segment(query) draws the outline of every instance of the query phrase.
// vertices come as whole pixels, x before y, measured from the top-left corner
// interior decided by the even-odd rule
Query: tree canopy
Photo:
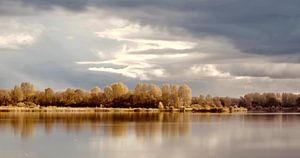
[[[51,88],[47,88],[42,91],[37,90],[33,84],[28,82],[24,82],[19,85],[17,85],[12,89],[0,89],[0,105],[4,106],[13,105],[13,106],[24,105],[56,106],[75,107],[103,107],[134,108],[141,107],[146,108],[171,107],[175,108],[188,107],[192,105],[216,107],[225,107],[236,106],[245,107],[249,109],[274,108],[276,109],[287,108],[296,108],[300,107],[300,94],[286,93],[249,93],[239,98],[225,97],[202,95],[196,97],[192,97],[192,90],[188,85],[184,84],[179,85],[177,84],[163,84],[160,88],[158,85],[146,83],[138,83],[135,88],[131,90],[122,82],[113,83],[102,90],[101,88],[97,86],[88,90],[68,88],[63,91],[55,91]]]

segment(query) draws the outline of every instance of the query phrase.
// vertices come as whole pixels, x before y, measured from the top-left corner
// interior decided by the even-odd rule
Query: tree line
[[[203,106],[225,107],[235,106],[244,107],[250,110],[269,109],[271,108],[279,110],[283,108],[300,108],[300,94],[288,93],[249,93],[245,95],[240,97],[241,98],[219,97],[217,96],[213,97],[209,95],[205,96],[201,95],[197,97],[193,97],[192,100],[192,104],[195,104]]]
[[[192,97],[192,90],[188,85],[184,84],[179,85],[177,84],[164,84],[160,87],[154,84],[142,83],[138,83],[134,89],[130,90],[124,83],[120,82],[114,83],[102,89],[98,87],[95,87],[89,90],[67,88],[66,90],[57,92],[50,88],[47,88],[42,91],[37,90],[33,84],[28,82],[24,82],[19,85],[17,85],[12,89],[0,89],[0,105],[5,106],[11,105],[16,106],[37,106],[35,105],[46,106],[73,107],[102,107],[125,108],[161,108],[172,107],[174,108],[200,106],[221,107],[227,107],[234,106],[245,107],[249,109],[262,108],[296,108],[300,107],[300,94],[288,93],[250,93],[238,98],[211,96],[209,95],[205,96],[201,95],[196,97]]]
[[[16,85],[13,89],[5,90],[0,88],[0,105],[5,106],[11,105],[16,106],[34,106],[38,105],[43,106],[75,107],[97,107],[130,108],[135,108],[139,107],[146,108],[157,108],[161,105],[177,108],[184,106],[185,108],[191,104],[192,94],[191,88],[185,84],[180,85],[174,84],[164,84],[160,87],[154,84],[142,83],[138,83],[134,89],[130,90],[124,83],[120,82],[114,83],[102,89],[98,87],[95,87],[89,90],[67,88],[67,90],[55,92],[52,88],[47,88],[43,91],[38,91],[32,83],[24,82],[19,85]]]

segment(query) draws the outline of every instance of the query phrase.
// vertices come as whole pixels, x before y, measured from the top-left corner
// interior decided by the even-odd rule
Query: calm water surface
[[[114,113],[84,114],[53,114],[31,113],[20,113],[14,114],[4,113],[0,113],[0,157],[7,158],[53,158],[57,157],[70,158],[112,158],[116,157],[129,158],[155,158],[159,157],[164,158],[197,158],[201,157],[208,158],[251,158],[255,157],[276,158],[300,158],[300,114],[204,114],[170,113],[150,114],[132,113],[118,114]]]

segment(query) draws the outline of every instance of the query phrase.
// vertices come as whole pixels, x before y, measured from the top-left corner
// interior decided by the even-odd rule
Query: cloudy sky
[[[194,95],[207,94],[226,96],[238,96],[248,92],[300,92],[300,0],[294,0],[150,0],[0,0],[0,87],[9,88],[22,81],[29,81],[33,83],[40,89],[51,87],[59,90],[69,87],[83,88],[88,89],[96,85],[103,87],[113,82],[122,81],[132,89],[137,82],[149,82],[159,84],[167,82],[176,83],[187,83],[192,87]]]

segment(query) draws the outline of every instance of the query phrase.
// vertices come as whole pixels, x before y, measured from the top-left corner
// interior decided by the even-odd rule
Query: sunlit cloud
[[[125,52],[116,54],[115,59],[102,61],[89,61],[77,62],[78,64],[89,65],[100,65],[111,64],[119,66],[122,66],[122,68],[104,67],[90,67],[89,70],[92,71],[96,71],[113,73],[120,74],[127,77],[133,78],[137,78],[143,80],[149,80],[150,76],[155,77],[166,77],[166,73],[164,69],[160,68],[153,64],[147,63],[147,60],[152,59],[154,59],[158,57],[157,55],[148,55],[150,54],[138,55],[127,54]]]
[[[192,42],[187,41],[171,40],[161,40],[166,36],[170,37],[171,35],[165,34],[167,33],[161,34],[158,33],[162,30],[160,30],[152,28],[148,26],[144,26],[144,27],[137,24],[132,24],[127,21],[126,20],[125,24],[119,24],[123,22],[119,22],[116,26],[112,26],[116,28],[108,29],[107,29],[101,32],[96,32],[97,35],[102,38],[107,38],[125,42],[130,42],[130,43],[135,45],[135,47],[130,47],[126,45],[125,46],[126,51],[129,52],[142,51],[154,49],[173,49],[177,50],[190,49],[192,48],[197,44]]]
[[[128,66],[124,68],[118,68],[120,69],[114,68],[96,67],[92,67],[88,69],[92,71],[108,72],[113,73],[120,74],[124,76],[133,78],[137,78],[141,80],[150,80],[149,76],[161,77],[165,77],[165,70],[163,69],[155,69],[151,68],[148,70],[144,67],[130,66]]]
[[[158,64],[151,63],[149,61],[158,59],[163,58],[167,60],[174,58],[183,58],[189,55],[186,53],[173,53],[163,54],[151,53],[151,51],[160,50],[161,52],[173,50],[182,50],[191,49],[197,44],[189,41],[167,40],[162,40],[163,36],[159,35],[159,30],[152,28],[148,26],[142,26],[123,20],[118,19],[114,20],[110,23],[114,28],[105,30],[101,32],[95,32],[98,37],[111,39],[123,43],[122,47],[119,51],[115,53],[113,59],[100,61],[80,61],[76,64],[87,65],[100,65],[100,67],[90,67],[89,70],[94,71],[106,72],[120,74],[127,77],[133,78],[137,78],[141,80],[149,80],[153,78],[165,78],[168,74],[165,69]],[[123,68],[106,67],[102,64],[111,64],[121,66],[123,66]],[[165,33],[165,36],[171,37],[172,36]],[[150,53],[142,53],[146,51]]]
[[[0,36],[0,48],[17,49],[20,47],[18,46],[28,45],[32,44],[35,40],[35,38],[29,34],[25,34],[26,33],[22,34],[12,34],[5,36]]]
[[[35,42],[42,31],[42,27],[40,25],[17,22],[13,20],[7,19],[0,19],[0,28],[1,26],[0,35],[0,48],[5,49],[12,49],[16,50],[21,48],[22,46],[31,45]]]
[[[209,64],[206,64],[202,65],[195,65],[190,68],[191,72],[197,75],[198,73],[200,76],[209,77],[222,77],[222,78],[226,77],[230,77],[230,74],[227,72],[223,72],[219,71],[216,67],[216,65]]]

